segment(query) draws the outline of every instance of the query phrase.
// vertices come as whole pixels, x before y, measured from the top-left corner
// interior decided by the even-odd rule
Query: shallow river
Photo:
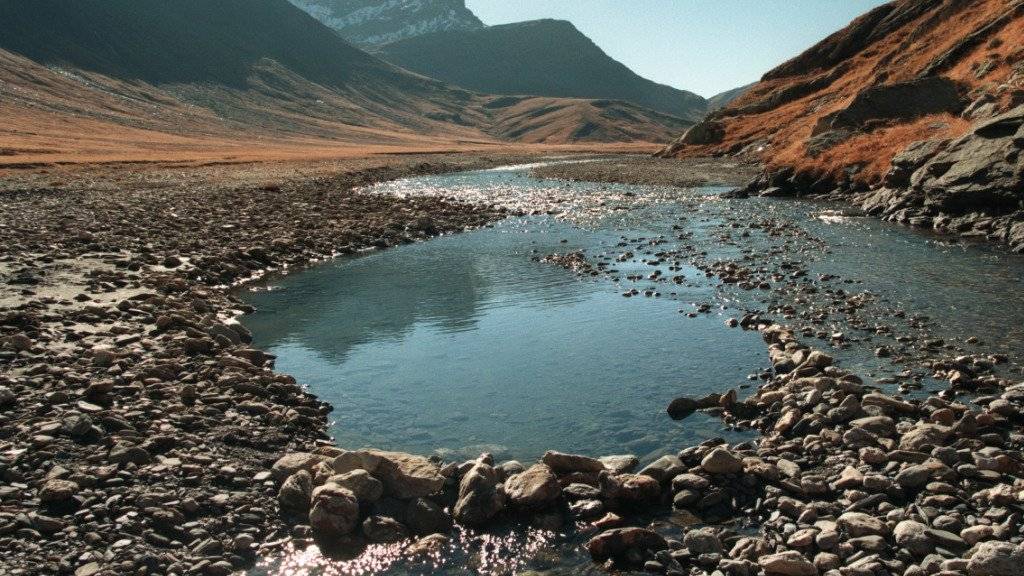
[[[244,319],[260,347],[278,356],[277,369],[293,376],[335,407],[332,432],[341,448],[376,447],[466,460],[488,451],[498,459],[534,460],[548,449],[599,455],[631,453],[646,461],[716,435],[736,442],[751,436],[702,413],[674,423],[663,410],[677,396],[748,388],[769,363],[757,332],[728,328],[724,320],[771,306],[770,292],[723,286],[677,255],[662,254],[678,249],[705,262],[744,257],[749,267],[781,245],[789,248],[775,260],[788,263],[797,253],[808,277],[837,276],[822,292],[869,293],[865,310],[884,323],[899,309],[930,337],[960,342],[972,334],[987,350],[1018,359],[1024,344],[1024,307],[1018,295],[1024,281],[1024,260],[989,247],[945,245],[934,237],[867,218],[847,217],[820,203],[763,199],[728,201],[717,198],[721,188],[687,190],[536,180],[524,169],[502,169],[400,181],[376,186],[370,193],[407,195],[434,194],[495,203],[544,214],[511,218],[484,229],[333,261],[298,273],[273,276],[244,295],[259,311]],[[469,537],[455,545],[450,559],[430,568],[393,563],[396,549],[381,548],[352,563],[327,562],[312,552],[292,554],[284,564],[273,563],[258,573],[463,572],[467,562],[484,570],[588,566],[573,540],[539,532],[511,533],[487,546]],[[834,314],[819,324],[822,333],[844,332],[845,343],[832,351],[845,365],[887,383],[911,378],[915,368],[875,357],[874,349],[883,344],[872,334],[857,336]],[[791,238],[739,234],[737,224],[766,218],[792,223],[801,235]],[[600,274],[581,276],[541,257],[578,251],[589,261],[606,263]],[[938,385],[917,368],[916,378],[924,387]]]

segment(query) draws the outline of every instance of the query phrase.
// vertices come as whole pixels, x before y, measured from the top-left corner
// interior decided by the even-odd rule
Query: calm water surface
[[[718,315],[689,319],[678,311],[693,301],[713,299],[715,286],[690,268],[683,272],[696,281],[657,298],[624,298],[615,283],[605,279],[580,279],[572,272],[533,257],[582,249],[612,252],[621,240],[659,233],[657,225],[619,227],[618,220],[581,228],[551,217],[511,218],[488,228],[341,260],[268,282],[269,290],[246,296],[260,311],[244,320],[256,337],[255,344],[279,356],[277,368],[294,376],[335,407],[333,432],[342,448],[378,447],[468,459],[488,450],[500,458],[535,459],[549,448],[597,455],[631,453],[650,460],[691,439],[730,434],[717,420],[699,414],[683,423],[672,423],[663,410],[677,395],[726,390],[766,363],[766,352],[757,334],[727,329]],[[517,172],[493,171],[463,176],[422,179],[434,186],[469,180],[482,187],[503,186],[524,180]]]

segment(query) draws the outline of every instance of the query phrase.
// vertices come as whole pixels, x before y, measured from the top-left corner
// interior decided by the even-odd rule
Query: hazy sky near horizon
[[[608,54],[644,77],[707,97],[758,80],[761,75],[844,26],[857,16],[888,0],[467,0],[467,6],[489,25],[547,18],[570,20]]]

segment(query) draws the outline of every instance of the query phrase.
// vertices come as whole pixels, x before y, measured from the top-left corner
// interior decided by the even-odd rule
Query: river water
[[[277,369],[293,376],[335,407],[331,432],[342,448],[370,447],[438,455],[455,462],[489,452],[499,459],[534,460],[549,449],[593,455],[635,454],[644,462],[714,436],[736,441],[752,437],[702,413],[674,423],[663,410],[676,396],[749,389],[769,363],[757,332],[728,328],[725,321],[753,311],[800,326],[842,362],[882,386],[904,384],[905,390],[942,388],[928,369],[912,359],[916,345],[926,340],[949,353],[1001,353],[1009,359],[1002,372],[1015,374],[1024,344],[1024,259],[986,246],[948,244],[938,238],[810,202],[762,199],[728,201],[717,198],[722,188],[681,189],[538,180],[521,167],[397,181],[373,187],[368,194],[439,195],[501,204],[533,215],[508,218],[492,227],[329,262],[297,273],[270,277],[244,294],[259,311],[243,320],[255,335],[255,345],[278,356]],[[428,567],[398,561],[399,549],[381,547],[352,562],[327,561],[308,549],[260,569],[267,574],[464,572],[466,564],[494,573],[531,568],[588,569],[576,539],[532,531],[510,531],[487,547],[470,535],[455,541],[450,557]],[[751,269],[766,285],[749,289],[723,283],[701,270],[728,260]],[[577,273],[543,258],[574,253],[596,266]],[[880,345],[906,352],[906,361],[877,357]]]

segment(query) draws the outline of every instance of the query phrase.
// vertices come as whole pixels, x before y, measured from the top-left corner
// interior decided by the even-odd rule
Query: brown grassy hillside
[[[0,137],[0,162],[8,165],[105,159],[201,158],[220,159],[333,155],[358,147],[362,152],[398,147],[431,150],[509,143],[548,144],[664,141],[688,125],[686,121],[623,102],[521,97],[509,98],[479,94],[402,70],[347,44],[327,28],[284,0],[182,0],[174,2],[159,0],[36,0],[28,11],[21,0],[0,0]]]
[[[667,156],[742,153],[760,157],[770,168],[791,167],[808,182],[824,176],[837,181],[849,176],[859,183],[877,183],[890,168],[892,157],[913,141],[958,137],[966,132],[971,122],[970,112],[989,100],[997,112],[1024,102],[1024,2],[1017,0],[897,0],[871,11],[797,57],[765,75],[760,83],[714,116],[700,135],[691,135],[689,144],[681,139],[662,153]],[[959,102],[936,102],[937,95],[946,80]],[[883,101],[892,94],[891,107]],[[837,115],[850,121],[837,123]],[[902,86],[911,92],[899,93]]]

